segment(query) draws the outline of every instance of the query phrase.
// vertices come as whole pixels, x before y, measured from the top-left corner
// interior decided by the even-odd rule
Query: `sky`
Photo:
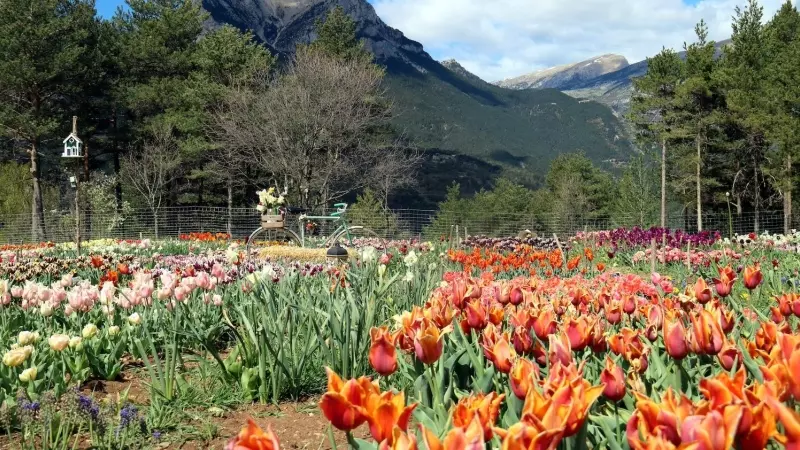
[[[746,0],[370,0],[380,17],[389,25],[400,30],[409,38],[422,43],[428,53],[437,60],[455,58],[468,70],[488,81],[495,81],[558,65],[577,62],[608,53],[621,54],[632,63],[658,53],[663,46],[681,50],[685,41],[691,42],[694,37],[694,25],[702,19],[708,23],[710,39],[721,40],[730,37],[732,16],[737,5],[745,6]],[[100,16],[110,17],[124,0],[96,0]],[[785,0],[760,0],[767,21]]]

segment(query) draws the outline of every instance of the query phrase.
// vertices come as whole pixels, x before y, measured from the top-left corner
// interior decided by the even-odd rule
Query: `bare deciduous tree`
[[[377,150],[376,161],[370,172],[368,184],[378,195],[385,211],[389,210],[389,196],[399,189],[414,186],[417,181],[416,173],[423,161],[423,153],[417,150],[393,147]]]
[[[172,130],[170,126],[154,129],[151,137],[143,142],[140,147],[140,151],[131,151],[124,157],[122,169],[122,177],[125,184],[131,187],[146,203],[154,217],[154,231],[156,239],[159,234],[159,226],[158,216],[169,184],[178,177],[178,169],[180,165],[180,158],[178,145],[172,134]]]
[[[382,71],[373,65],[357,61],[344,61],[330,57],[312,49],[300,48],[292,62],[283,73],[272,79],[255,80],[245,89],[232,90],[222,111],[215,116],[215,124],[221,145],[245,151],[255,166],[274,176],[279,184],[288,181],[290,193],[304,205],[311,207],[321,205],[366,185],[370,178],[366,175],[381,157],[380,144],[371,131],[388,120],[392,108],[383,100]]]

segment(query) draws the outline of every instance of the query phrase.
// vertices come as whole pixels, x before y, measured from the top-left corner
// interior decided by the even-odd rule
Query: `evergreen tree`
[[[662,227],[666,227],[666,179],[667,147],[669,142],[674,110],[675,93],[678,85],[683,75],[683,62],[676,52],[671,49],[664,48],[659,54],[652,58],[647,59],[648,66],[647,73],[643,76],[633,80],[634,92],[631,102],[631,110],[629,117],[637,133],[637,140],[643,145],[649,145],[655,141],[660,144],[661,156],[661,206],[660,215]]]
[[[694,151],[692,157],[685,155],[677,155],[681,160],[693,162],[694,168],[695,200],[698,232],[703,229],[702,215],[703,195],[703,185],[716,184],[715,179],[707,174],[703,177],[704,150],[710,145],[718,132],[724,103],[721,87],[714,76],[718,63],[715,57],[715,43],[707,40],[708,28],[703,20],[696,27],[697,42],[686,45],[685,78],[676,91],[674,116],[675,122],[671,132],[672,137],[689,144]],[[685,179],[681,179],[678,184],[684,184]]]
[[[729,141],[727,146],[732,152],[727,159],[726,164],[739,166],[734,178],[743,189],[743,194],[751,198],[755,215],[754,226],[755,231],[759,230],[759,221],[765,177],[762,170],[768,145],[765,132],[768,121],[767,108],[767,60],[765,51],[764,30],[762,22],[763,10],[755,0],[750,0],[744,9],[737,7],[733,25],[732,44],[725,49],[724,56],[718,75],[720,81],[725,89],[726,104],[729,114],[727,118],[732,122],[727,125]]]
[[[357,24],[344,10],[341,6],[335,6],[328,14],[324,20],[318,19],[315,24],[317,38],[309,45],[313,49],[318,50],[329,56],[345,60],[358,60],[367,63],[372,62],[373,57],[364,47],[364,42],[358,39],[356,31]]]
[[[787,0],[766,27],[765,34],[767,65],[766,69],[767,115],[768,121],[766,127],[768,135],[776,144],[775,155],[770,166],[772,176],[783,199],[784,225],[784,233],[789,233],[791,229],[792,203],[792,194],[795,178],[793,166],[797,162],[800,151],[800,114],[800,71],[796,68],[800,67],[800,14],[791,2]]]
[[[658,176],[655,166],[651,164],[642,156],[637,156],[629,164],[624,171],[618,183],[617,193],[613,205],[613,217],[616,223],[622,226],[637,226],[646,227],[656,225],[658,218]]]
[[[96,78],[94,70],[94,45],[98,26],[93,0],[5,0],[0,3],[0,105],[0,133],[26,149],[29,156],[32,187],[32,240],[38,241],[46,238],[44,220],[41,178],[41,160],[47,150],[57,149],[72,117],[85,95],[88,87]]]

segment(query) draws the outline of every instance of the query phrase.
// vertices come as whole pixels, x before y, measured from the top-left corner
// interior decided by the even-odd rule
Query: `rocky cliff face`
[[[252,30],[258,39],[268,45],[274,52],[286,55],[292,53],[298,43],[310,43],[316,38],[315,29],[315,20],[325,17],[328,11],[337,5],[341,6],[356,22],[358,36],[365,40],[367,48],[375,55],[377,60],[383,63],[392,59],[408,61],[421,57],[431,59],[420,43],[407,39],[402,32],[388,26],[379,18],[374,9],[367,1],[361,0],[202,0],[203,7],[210,13],[212,21],[218,24],[227,23],[245,30]]]
[[[576,63],[553,67],[524,75],[496,82],[498,86],[514,89],[551,88],[562,90],[569,90],[571,86],[627,67],[629,64],[625,57],[613,54],[607,54]]]
[[[481,78],[474,74],[469,71],[460,64],[457,60],[453,59],[449,59],[441,62],[441,65],[453,72],[463,77],[475,82],[484,82]]]

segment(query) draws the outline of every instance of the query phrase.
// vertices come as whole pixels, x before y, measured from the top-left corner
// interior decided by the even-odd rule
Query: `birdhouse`
[[[83,157],[83,143],[77,134],[77,117],[73,116],[72,123],[72,131],[68,137],[63,141],[64,149],[62,156],[64,158],[79,158]]]
[[[63,141],[64,149],[62,155],[63,158],[79,158],[83,157],[83,143],[73,132]]]

